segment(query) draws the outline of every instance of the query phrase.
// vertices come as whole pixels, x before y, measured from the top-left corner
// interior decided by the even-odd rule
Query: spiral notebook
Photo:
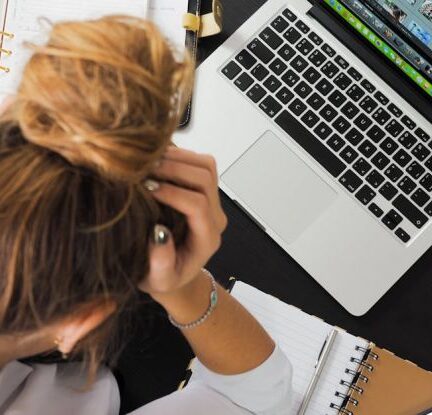
[[[432,406],[432,373],[419,368],[410,362],[403,360],[365,340],[354,336],[337,327],[338,334],[307,410],[308,415],[333,415],[337,414],[358,415],[414,415]],[[294,369],[293,380],[294,405],[285,413],[289,415],[296,415],[314,371],[315,364],[327,335],[334,327],[247,284],[237,281],[232,289],[231,293],[266,329],[290,359]]]

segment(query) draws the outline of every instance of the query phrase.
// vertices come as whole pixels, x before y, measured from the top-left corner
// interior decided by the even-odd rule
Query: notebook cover
[[[361,373],[369,379],[367,383],[359,379],[355,385],[363,389],[363,393],[354,390],[351,397],[358,401],[357,406],[350,402],[346,407],[347,414],[360,415],[416,415],[428,408],[432,407],[432,373],[420,368],[414,364],[398,357],[388,351],[374,346],[371,351],[378,355],[378,360],[374,360],[370,354],[366,362],[374,367],[372,372],[363,366]]]

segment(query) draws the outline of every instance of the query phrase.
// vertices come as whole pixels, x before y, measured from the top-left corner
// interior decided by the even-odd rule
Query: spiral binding
[[[361,367],[364,368],[370,372],[373,372],[374,366],[368,363],[368,359],[372,359],[376,361],[380,358],[378,355],[370,350],[356,345],[355,350],[363,353],[363,358],[361,359],[351,356],[350,361],[359,364],[360,370],[356,371],[348,368],[345,369],[345,373],[351,375],[353,379],[349,380],[341,379],[340,384],[348,388],[348,392],[344,393],[337,391],[335,392],[335,396],[344,399],[340,405],[334,403],[330,403],[330,407],[338,411],[338,414],[349,415],[354,415],[354,413],[347,409],[348,404],[352,404],[354,406],[358,406],[359,402],[358,400],[352,397],[352,392],[356,392],[361,395],[364,391],[362,387],[358,385],[358,381],[365,383],[369,381],[368,377],[361,373]]]
[[[8,37],[9,39],[13,39],[15,34],[3,31],[0,31],[0,35],[3,40],[4,37]],[[0,47],[0,55],[3,54],[9,56],[13,53],[12,52],[11,50]],[[0,71],[2,71],[6,73],[10,72],[10,68],[5,66],[1,66],[0,64]]]

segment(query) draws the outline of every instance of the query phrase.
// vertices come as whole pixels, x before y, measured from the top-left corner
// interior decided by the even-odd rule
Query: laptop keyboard
[[[366,209],[403,243],[407,243],[425,228],[432,215],[432,143],[430,136],[343,58],[292,11],[287,9],[276,15],[269,25],[262,30],[256,38],[252,38],[221,70],[222,74],[253,103],[280,127],[330,174]]]

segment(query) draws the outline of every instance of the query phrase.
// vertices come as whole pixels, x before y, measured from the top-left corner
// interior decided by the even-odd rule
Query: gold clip
[[[0,71],[2,71],[6,73],[9,73],[10,72],[10,68],[2,66],[0,66]]]
[[[9,37],[10,39],[14,38],[14,34],[2,31],[0,31],[0,35],[3,36]]]
[[[221,32],[223,27],[223,8],[220,0],[213,0],[212,5],[212,12],[201,16],[201,23],[199,33],[198,35],[200,38],[215,35]]]
[[[199,32],[200,28],[201,22],[200,16],[195,15],[191,13],[188,13],[183,16],[183,26],[186,30],[195,32]]]
[[[0,49],[0,54],[3,53],[8,56],[9,56],[13,53],[11,52],[13,51],[5,49],[1,48]]]

